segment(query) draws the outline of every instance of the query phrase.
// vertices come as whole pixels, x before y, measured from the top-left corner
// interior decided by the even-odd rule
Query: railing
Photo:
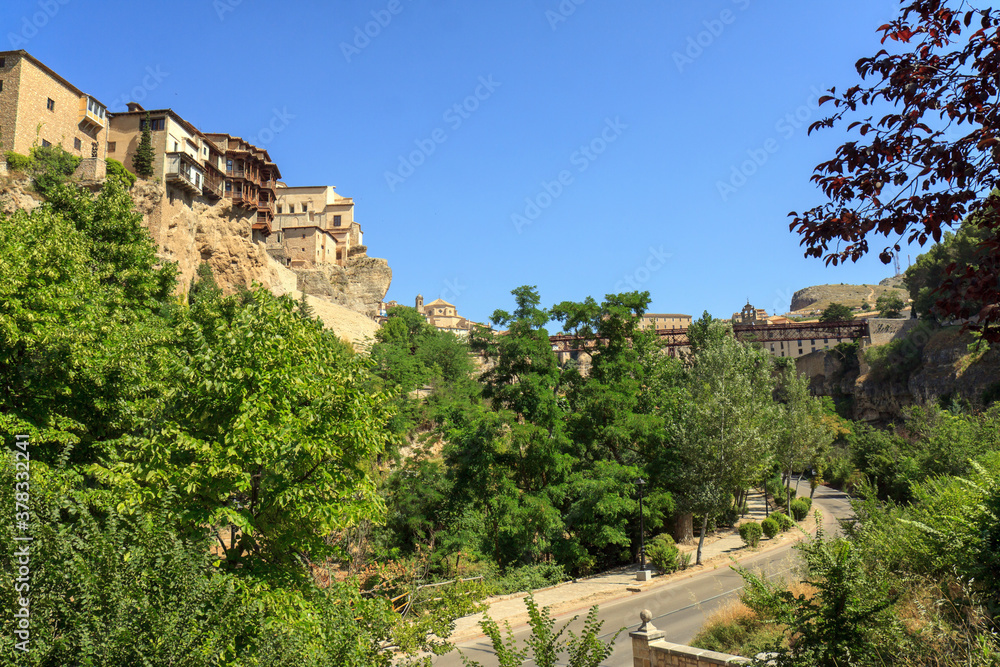
[[[196,193],[200,191],[203,179],[200,171],[194,171],[192,167],[192,158],[185,153],[168,153],[165,174],[166,180],[179,181],[182,186],[187,186],[187,188]]]
[[[226,174],[233,177],[244,178],[246,177],[246,172],[244,168],[231,168],[227,167]]]

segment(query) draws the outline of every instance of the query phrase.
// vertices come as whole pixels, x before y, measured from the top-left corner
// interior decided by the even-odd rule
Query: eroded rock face
[[[378,308],[385,296],[391,283],[392,272],[386,260],[364,256],[355,256],[347,259],[345,268],[335,265],[322,265],[308,269],[292,269],[298,277],[297,288],[307,294],[319,297],[370,317],[375,317],[378,313]]]
[[[12,174],[8,176],[0,176],[0,211],[5,214],[11,214],[18,210],[23,210],[30,212],[40,204],[31,191],[31,179],[23,174]]]
[[[176,196],[172,199],[164,193],[159,184],[139,180],[132,189],[132,196],[162,258],[178,263],[179,291],[186,292],[201,262],[207,262],[212,269],[216,280],[227,294],[240,287],[250,287],[256,282],[270,289],[282,283],[277,264],[267,255],[263,246],[251,241],[251,226],[256,214],[231,206],[228,200],[223,199],[216,203],[209,203],[201,198],[186,199]]]

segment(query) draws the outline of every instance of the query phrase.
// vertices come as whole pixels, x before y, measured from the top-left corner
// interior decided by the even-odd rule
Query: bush
[[[136,176],[127,170],[122,163],[109,157],[106,161],[107,169],[107,178],[113,178],[119,180],[125,190],[131,189],[135,182]]]
[[[791,507],[790,507],[793,518],[797,521],[801,521],[805,519],[809,512],[810,506],[802,499],[797,499],[791,503]]]
[[[811,510],[812,508],[812,498],[811,498],[807,496],[804,496],[798,500],[806,504],[807,508],[807,510]]]
[[[761,523],[761,528],[765,536],[769,539],[774,538],[781,530],[779,524],[773,518],[766,518]]]
[[[761,525],[756,522],[751,521],[743,524],[739,528],[739,533],[746,545],[752,548],[756,548],[758,545],[762,535],[762,530]]]
[[[772,519],[777,523],[780,530],[785,531],[791,529],[794,525],[794,521],[785,514],[781,512],[772,512],[769,518]]]
[[[678,569],[679,562],[679,550],[676,546],[672,536],[666,533],[655,536],[646,546],[646,554],[648,558],[661,573],[669,573]]]
[[[524,566],[507,570],[503,575],[487,582],[486,587],[487,593],[491,595],[501,595],[536,590],[558,584],[567,579],[565,571],[561,565],[548,563]]]
[[[82,159],[67,152],[60,146],[51,146],[39,147],[32,147],[31,154],[33,181],[36,191],[46,196],[55,188],[65,183],[66,179],[74,173]]]
[[[13,171],[20,171],[24,172],[29,170],[32,166],[32,160],[30,157],[11,151],[7,151],[5,154],[6,161],[9,169]]]

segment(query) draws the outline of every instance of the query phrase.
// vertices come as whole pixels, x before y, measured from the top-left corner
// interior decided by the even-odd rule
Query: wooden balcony
[[[217,200],[223,197],[223,193],[224,179],[209,169],[205,173],[205,177],[202,186],[202,194],[207,197]]]
[[[193,195],[201,194],[204,177],[196,158],[182,152],[171,152],[166,154],[166,162],[164,171],[165,181],[178,187]]]

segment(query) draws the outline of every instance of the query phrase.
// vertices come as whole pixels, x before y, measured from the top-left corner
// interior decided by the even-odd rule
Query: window
[[[78,138],[74,138],[74,147],[77,151],[82,149],[82,143],[80,139]]]
[[[116,150],[116,142],[108,142],[107,147],[107,152],[110,153],[114,153]]]
[[[49,147],[52,145],[51,142],[48,141],[44,139],[42,141],[42,146],[45,147]]]
[[[149,122],[151,132],[152,131],[160,131],[165,129],[165,118],[152,118]],[[144,130],[146,127],[146,122],[144,118],[140,123],[140,128]]]
[[[800,340],[798,342],[798,347],[800,347],[801,348],[803,344],[803,342],[804,341]]]
[[[47,100],[47,109],[51,111],[54,111],[55,106],[55,102],[53,99],[49,98]]]
[[[334,215],[334,226],[336,227],[340,227],[342,223],[342,216],[340,215]]]
[[[5,57],[0,57],[0,67],[5,67]]]
[[[306,203],[302,203],[301,208],[302,212],[304,213],[308,211],[307,205]]]
[[[0,80],[0,92],[2,92],[3,86],[3,82],[4,81]]]
[[[179,145],[177,141],[175,139],[174,144],[173,152],[178,152],[179,150]]]

